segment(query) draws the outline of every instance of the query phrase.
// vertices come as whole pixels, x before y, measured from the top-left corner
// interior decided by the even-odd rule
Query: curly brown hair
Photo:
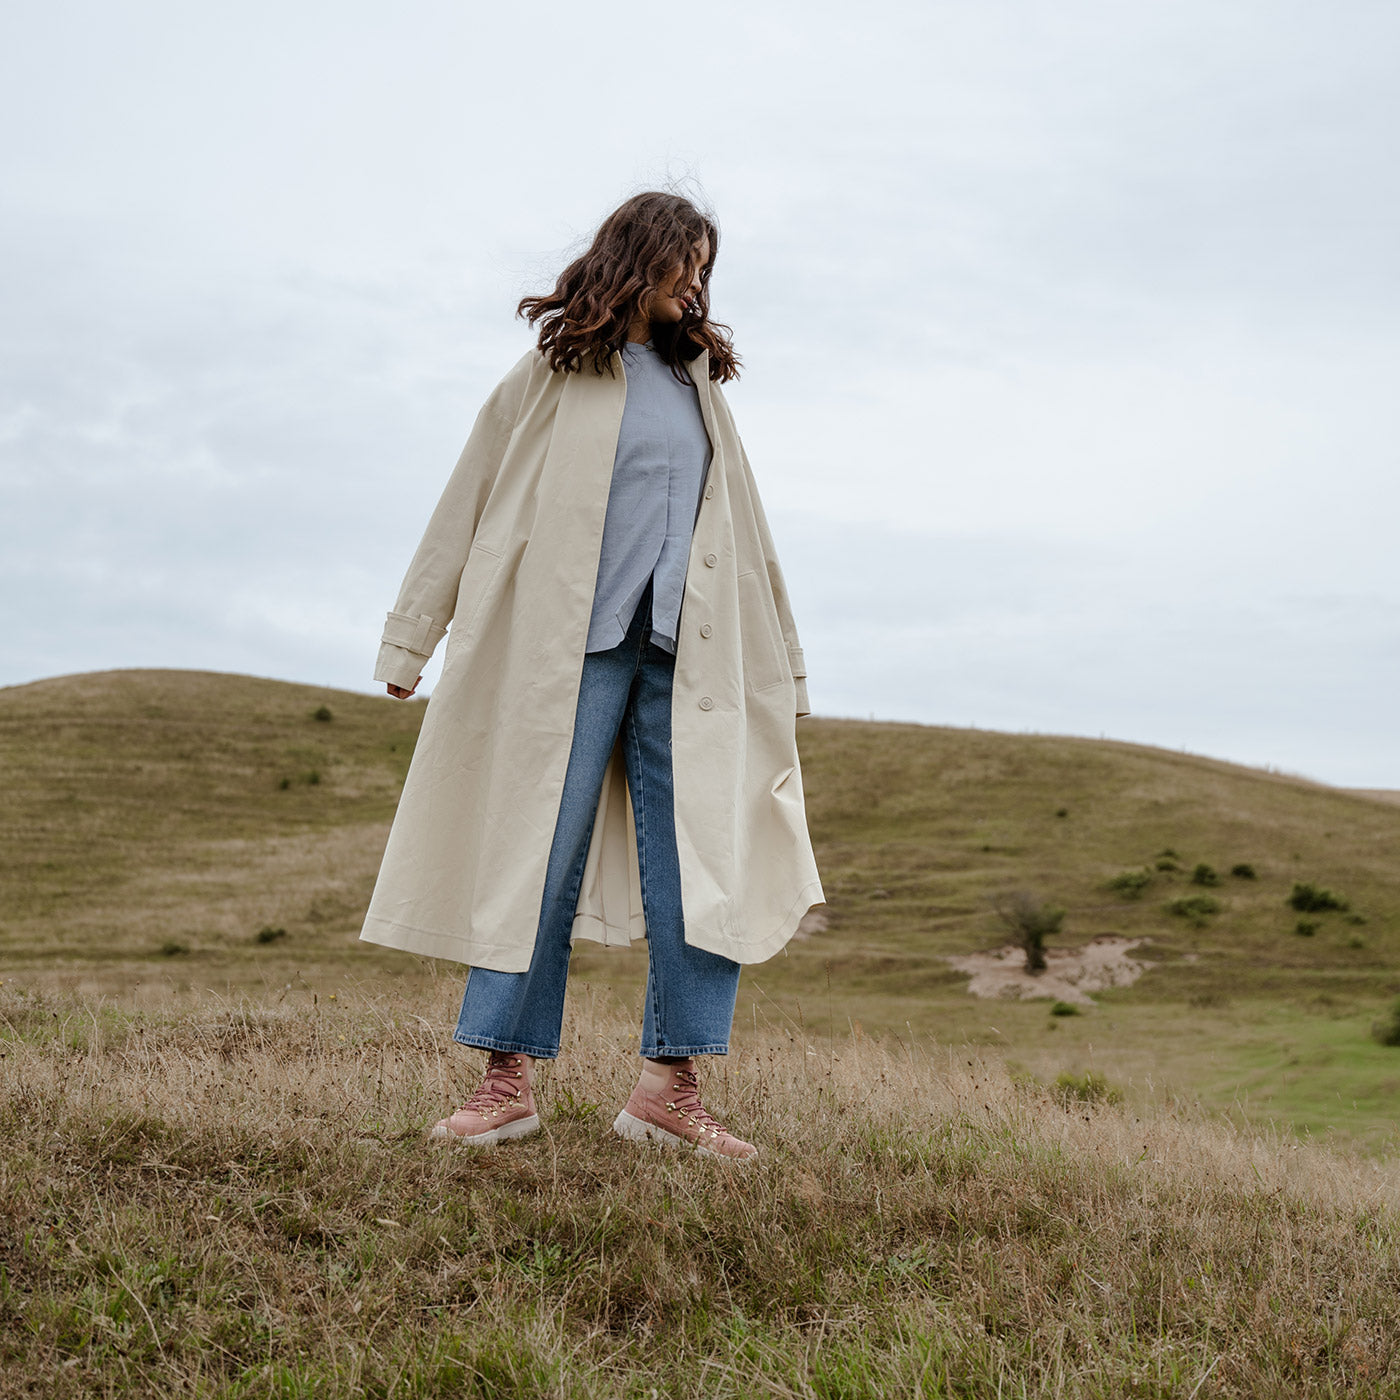
[[[596,373],[613,372],[612,357],[627,340],[630,325],[642,312],[648,296],[679,267],[688,279],[695,271],[696,251],[703,237],[709,236],[709,259],[699,270],[700,292],[688,305],[679,323],[652,322],[652,344],[679,380],[684,378],[681,365],[708,349],[710,379],[724,382],[737,377],[740,361],[731,344],[731,327],[709,320],[709,281],[718,251],[719,233],[715,220],[681,195],[651,190],[628,198],[601,223],[588,250],[564,268],[551,294],[523,297],[516,314],[540,326],[539,348],[555,371],[578,371],[588,359]]]

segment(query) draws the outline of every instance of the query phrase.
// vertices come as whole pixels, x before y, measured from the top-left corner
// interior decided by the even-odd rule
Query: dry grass
[[[756,1169],[662,1155],[612,1140],[607,1127],[635,1072],[632,1025],[595,997],[580,997],[567,1027],[565,1057],[542,1078],[544,1134],[487,1154],[427,1145],[421,1130],[457,1098],[479,1062],[446,1041],[455,988],[445,983],[422,1002],[391,992],[287,993],[280,1002],[190,997],[143,1013],[1,989],[0,1395],[689,1397],[1036,1396],[1387,1396],[1400,1384],[1400,1172],[1179,1110],[1143,1113],[1011,1083],[999,1067],[951,1050],[919,1051],[857,1037],[836,1047],[762,1029],[710,1069],[708,1099],[765,1150]]]
[[[809,718],[798,729],[814,841],[827,895],[826,928],[744,975],[739,1019],[759,1012],[842,1039],[851,1026],[998,1049],[1012,1067],[1051,1081],[1061,1072],[1104,1074],[1133,1097],[1196,1093],[1205,1103],[1388,1152],[1400,1148],[1400,1052],[1371,1041],[1369,1027],[1400,994],[1400,805],[1192,756],[1112,742]],[[329,990],[348,973],[431,989],[428,965],[355,939],[424,707],[251,677],[178,671],[126,671],[58,678],[0,691],[0,978],[61,996],[119,994],[127,1005],[206,988],[259,997],[302,982]],[[1026,888],[1069,910],[1061,948],[1110,932],[1146,940],[1138,954],[1150,967],[1134,986],[1100,993],[1086,1015],[1057,1022],[1044,1003],[1016,1005],[972,999],[948,959],[1003,942],[992,900],[1008,888]],[[640,996],[646,954],[582,947],[575,951],[574,978]],[[1223,878],[1220,911],[1200,929],[1165,912],[1171,899],[1201,891],[1188,881],[1199,861],[1222,872],[1248,862],[1258,879]],[[1354,912],[1322,915],[1316,936],[1301,938],[1285,900],[1296,879],[1342,891]],[[1151,868],[1137,900],[1105,888],[1117,875]],[[1155,868],[1165,847],[1179,852],[1178,871]],[[262,927],[286,929],[278,941],[259,943]]]

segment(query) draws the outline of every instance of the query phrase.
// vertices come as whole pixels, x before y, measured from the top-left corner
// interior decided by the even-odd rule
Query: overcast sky
[[[727,391],[761,485],[791,588],[817,713],[1122,738],[1278,768],[1345,785],[1400,787],[1400,575],[1394,543],[1400,511],[1400,7],[1380,0],[1103,0],[584,6],[34,0],[4,8],[0,65],[0,685],[77,671],[140,666],[236,671],[368,691],[383,616],[482,399],[531,342],[513,304],[544,287],[610,208],[638,188],[689,179],[714,203],[722,233],[712,312],[733,327],[746,371]]]

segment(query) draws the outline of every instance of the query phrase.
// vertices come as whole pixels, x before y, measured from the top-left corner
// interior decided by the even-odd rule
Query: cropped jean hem
[[[638,1052],[642,1057],[651,1059],[666,1058],[681,1058],[699,1055],[727,1055],[730,1051],[727,1043],[690,1046],[670,1046],[644,1047]]]
[[[459,1032],[454,1034],[453,1038],[456,1043],[469,1047],[510,1053],[525,1054],[538,1059],[553,1059],[559,1056],[559,1047],[548,1048],[521,1042],[510,1042],[483,1036],[465,1035]]]

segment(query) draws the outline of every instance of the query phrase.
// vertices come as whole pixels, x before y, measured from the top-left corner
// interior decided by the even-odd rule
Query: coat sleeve
[[[799,718],[811,714],[807,688],[805,659],[794,622],[784,578],[753,473],[741,441],[740,457],[774,599],[792,673],[796,686],[796,714]]]
[[[476,529],[513,431],[515,417],[509,406],[516,397],[509,375],[481,408],[467,442],[442,493],[402,583],[394,607],[388,612],[374,674],[375,680],[411,690],[444,634],[455,610],[459,583]]]

